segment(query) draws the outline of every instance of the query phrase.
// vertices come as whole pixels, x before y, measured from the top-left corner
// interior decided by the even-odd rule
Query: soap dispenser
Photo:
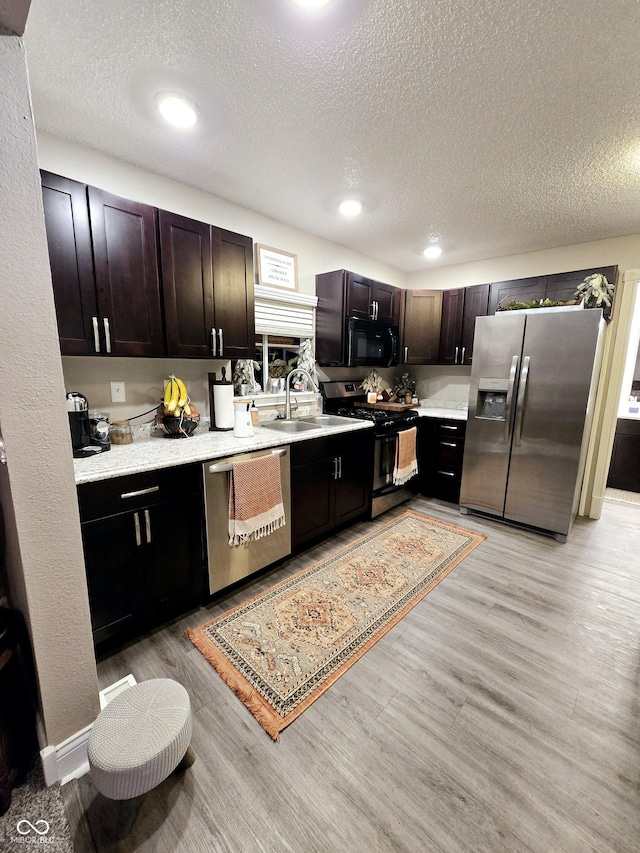
[[[250,401],[246,399],[242,398],[234,401],[234,419],[233,436],[239,438],[252,437],[254,433],[250,411]]]

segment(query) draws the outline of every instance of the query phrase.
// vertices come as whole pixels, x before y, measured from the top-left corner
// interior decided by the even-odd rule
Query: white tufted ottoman
[[[93,725],[88,742],[88,755],[92,781],[103,795],[114,800],[128,800],[147,792],[164,780],[180,765],[185,767],[193,763],[194,758],[189,746],[192,733],[192,721],[189,697],[183,686],[170,679],[154,679],[136,684],[114,698],[99,714]]]

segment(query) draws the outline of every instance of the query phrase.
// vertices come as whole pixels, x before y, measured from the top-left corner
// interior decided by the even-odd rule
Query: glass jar
[[[110,425],[109,432],[111,443],[115,445],[132,444],[132,432],[130,422],[126,420],[122,421],[115,421]]]

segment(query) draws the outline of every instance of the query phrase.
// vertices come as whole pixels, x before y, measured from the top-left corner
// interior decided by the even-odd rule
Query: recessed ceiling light
[[[350,198],[341,201],[338,206],[339,211],[342,215],[350,217],[359,215],[362,211],[363,207],[361,200]]]
[[[314,9],[320,8],[333,1],[331,0],[294,0],[298,5],[305,8]]]
[[[194,126],[198,119],[199,113],[197,105],[192,101],[184,96],[174,93],[163,93],[156,96],[156,104],[157,108],[165,120],[177,127],[182,128],[188,128]]]
[[[424,249],[423,253],[426,258],[433,259],[437,258],[441,255],[443,250],[440,246],[436,245],[432,245]]]

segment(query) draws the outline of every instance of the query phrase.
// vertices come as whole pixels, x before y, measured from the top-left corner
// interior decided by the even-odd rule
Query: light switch
[[[125,381],[110,381],[111,395],[111,400],[113,403],[122,402],[126,402],[125,387]]]

